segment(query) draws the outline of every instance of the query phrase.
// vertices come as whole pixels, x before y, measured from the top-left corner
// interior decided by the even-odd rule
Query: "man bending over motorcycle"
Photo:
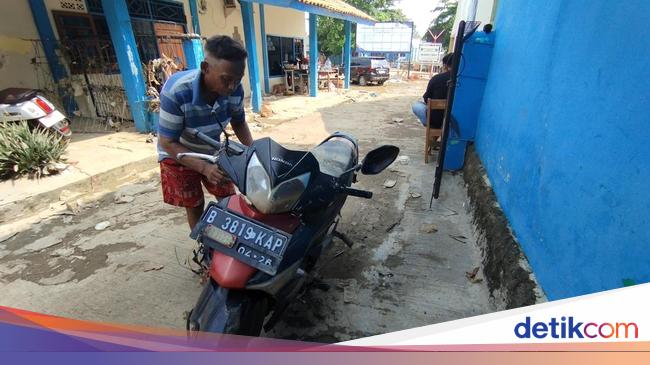
[[[244,93],[241,81],[244,74],[247,52],[240,43],[227,36],[213,36],[205,43],[205,59],[201,64],[200,70],[191,70],[174,73],[165,83],[160,94],[160,115],[158,133],[159,140],[158,149],[161,173],[161,182],[164,202],[176,206],[185,207],[189,226],[193,228],[199,220],[204,208],[204,196],[201,184],[212,194],[219,198],[234,194],[234,187],[225,174],[214,164],[194,158],[184,158],[180,161],[175,159],[178,153],[193,152],[214,154],[213,148],[188,134],[185,128],[196,128],[214,139],[219,140],[225,126],[229,123],[241,143],[249,146],[252,142],[252,137],[245,119],[243,103]]]

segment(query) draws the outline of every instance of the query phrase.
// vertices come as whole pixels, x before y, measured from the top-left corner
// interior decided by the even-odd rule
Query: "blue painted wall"
[[[547,0],[542,1],[500,1],[495,25],[496,40],[478,123],[476,146],[500,202],[547,296],[552,300],[620,287],[626,278],[639,283],[650,281],[650,80],[650,28],[646,17],[650,12],[650,0],[614,2],[608,0],[580,1]]]

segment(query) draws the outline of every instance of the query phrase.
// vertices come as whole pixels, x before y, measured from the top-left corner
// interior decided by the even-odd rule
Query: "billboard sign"
[[[417,61],[423,63],[441,63],[442,47],[442,43],[434,43],[422,42],[419,46],[418,53],[418,57]]]
[[[356,47],[359,52],[388,52],[409,53],[411,50],[411,42],[413,31],[413,23],[377,23],[372,25],[357,24],[356,43]]]

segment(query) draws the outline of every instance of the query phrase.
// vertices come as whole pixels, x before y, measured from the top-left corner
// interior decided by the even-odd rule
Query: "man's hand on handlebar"
[[[217,184],[223,184],[231,182],[228,177],[217,165],[205,162],[201,168],[200,173],[206,177],[210,183]]]

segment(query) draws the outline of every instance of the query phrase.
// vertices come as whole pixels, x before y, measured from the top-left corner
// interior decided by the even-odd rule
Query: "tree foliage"
[[[445,48],[449,46],[450,39],[452,31],[458,3],[454,0],[442,0],[439,4],[433,11],[435,17],[431,23],[428,30],[429,30],[422,38],[423,41],[429,42],[433,42],[434,40],[431,34],[438,35],[440,32],[445,31],[438,40]]]
[[[318,21],[318,43],[319,51],[327,55],[340,55],[344,45],[345,36],[344,29],[344,22],[342,20],[321,16]],[[381,22],[400,22],[408,20],[401,10],[391,8],[393,4],[393,0],[344,0],[348,3],[363,11]],[[356,33],[356,29],[353,24],[352,44],[355,45]]]

